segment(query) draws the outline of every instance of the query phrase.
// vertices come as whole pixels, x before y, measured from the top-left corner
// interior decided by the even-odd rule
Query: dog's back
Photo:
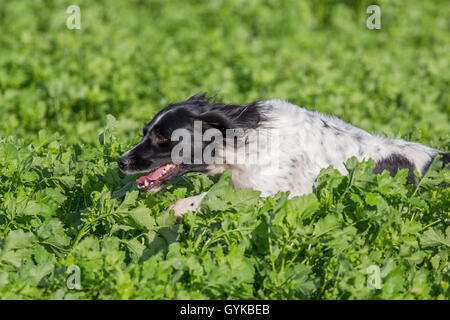
[[[276,166],[241,164],[227,167],[232,170],[232,183],[237,188],[251,187],[262,191],[264,195],[270,195],[280,191],[291,191],[291,196],[310,193],[317,177],[321,170],[331,165],[343,174],[347,173],[344,163],[350,158],[354,156],[360,161],[372,159],[376,162],[375,173],[380,173],[384,170],[388,170],[394,176],[399,169],[409,168],[408,183],[417,183],[418,179],[414,174],[415,169],[422,175],[426,172],[434,158],[437,154],[441,154],[444,165],[449,162],[450,154],[419,144],[398,139],[389,139],[370,134],[363,130],[348,124],[340,119],[309,111],[287,102],[279,100],[266,100],[258,104],[265,119],[261,124],[261,128],[267,128],[272,136],[277,134],[276,145],[271,147],[272,152],[265,157],[278,157]]]

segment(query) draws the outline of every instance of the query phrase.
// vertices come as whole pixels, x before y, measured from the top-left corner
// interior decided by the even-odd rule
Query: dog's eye
[[[163,137],[159,136],[157,138],[157,143],[160,144],[167,142],[167,139]]]
[[[168,141],[161,133],[157,127],[154,131],[154,132],[156,139],[156,140],[158,144],[162,144]]]

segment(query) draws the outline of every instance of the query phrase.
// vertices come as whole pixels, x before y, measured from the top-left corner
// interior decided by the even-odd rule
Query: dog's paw
[[[170,204],[167,210],[169,211],[174,209],[174,213],[177,218],[177,220],[181,218],[183,215],[189,211],[197,211],[199,203],[198,205],[194,200],[189,198],[184,198],[186,199],[181,199],[174,202]]]
[[[195,213],[198,209],[201,201],[206,194],[206,192],[203,193],[196,196],[194,196],[182,199],[180,199],[170,204],[167,210],[169,210],[167,211],[173,210],[178,222],[182,222],[182,216],[189,211],[194,211]]]

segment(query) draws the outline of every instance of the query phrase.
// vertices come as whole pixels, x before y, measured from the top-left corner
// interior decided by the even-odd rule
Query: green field
[[[407,172],[402,170],[394,177],[372,174],[374,163],[346,162],[350,174],[344,177],[331,168],[322,171],[313,194],[288,200],[284,192],[272,198],[260,198],[255,190],[234,191],[227,184],[228,172],[219,179],[195,173],[178,179],[158,194],[138,194],[134,176],[124,176],[115,162],[119,155],[140,140],[142,126],[167,104],[205,91],[230,104],[274,98],[284,99],[301,106],[337,116],[372,133],[419,142],[448,152],[450,148],[450,1],[375,1],[381,8],[381,30],[369,30],[366,25],[368,1],[230,0],[171,0],[89,1],[13,0],[0,3],[0,299],[450,299],[449,251],[450,247],[450,170],[440,170],[436,162],[417,186],[405,184]],[[173,200],[211,190],[199,214],[188,213],[181,225],[165,210]],[[81,7],[81,30],[66,28],[66,8],[74,3]]]

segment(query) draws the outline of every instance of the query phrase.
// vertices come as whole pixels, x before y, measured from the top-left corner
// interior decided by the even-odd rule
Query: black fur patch
[[[385,170],[389,171],[391,176],[395,176],[399,169],[409,169],[408,173],[407,182],[411,184],[418,184],[418,178],[414,174],[414,170],[416,170],[414,164],[410,162],[407,158],[399,154],[394,154],[393,154],[387,158],[378,161],[375,168],[373,172],[376,174],[380,174]]]
[[[450,164],[450,153],[439,152],[439,155],[443,156],[439,159],[441,160],[443,164],[443,169],[449,162]]]
[[[442,161],[442,168],[444,168],[450,161],[450,153],[439,152],[439,153],[437,154],[441,156],[440,160]],[[432,157],[423,168],[424,175],[427,172],[431,165],[435,157]]]

